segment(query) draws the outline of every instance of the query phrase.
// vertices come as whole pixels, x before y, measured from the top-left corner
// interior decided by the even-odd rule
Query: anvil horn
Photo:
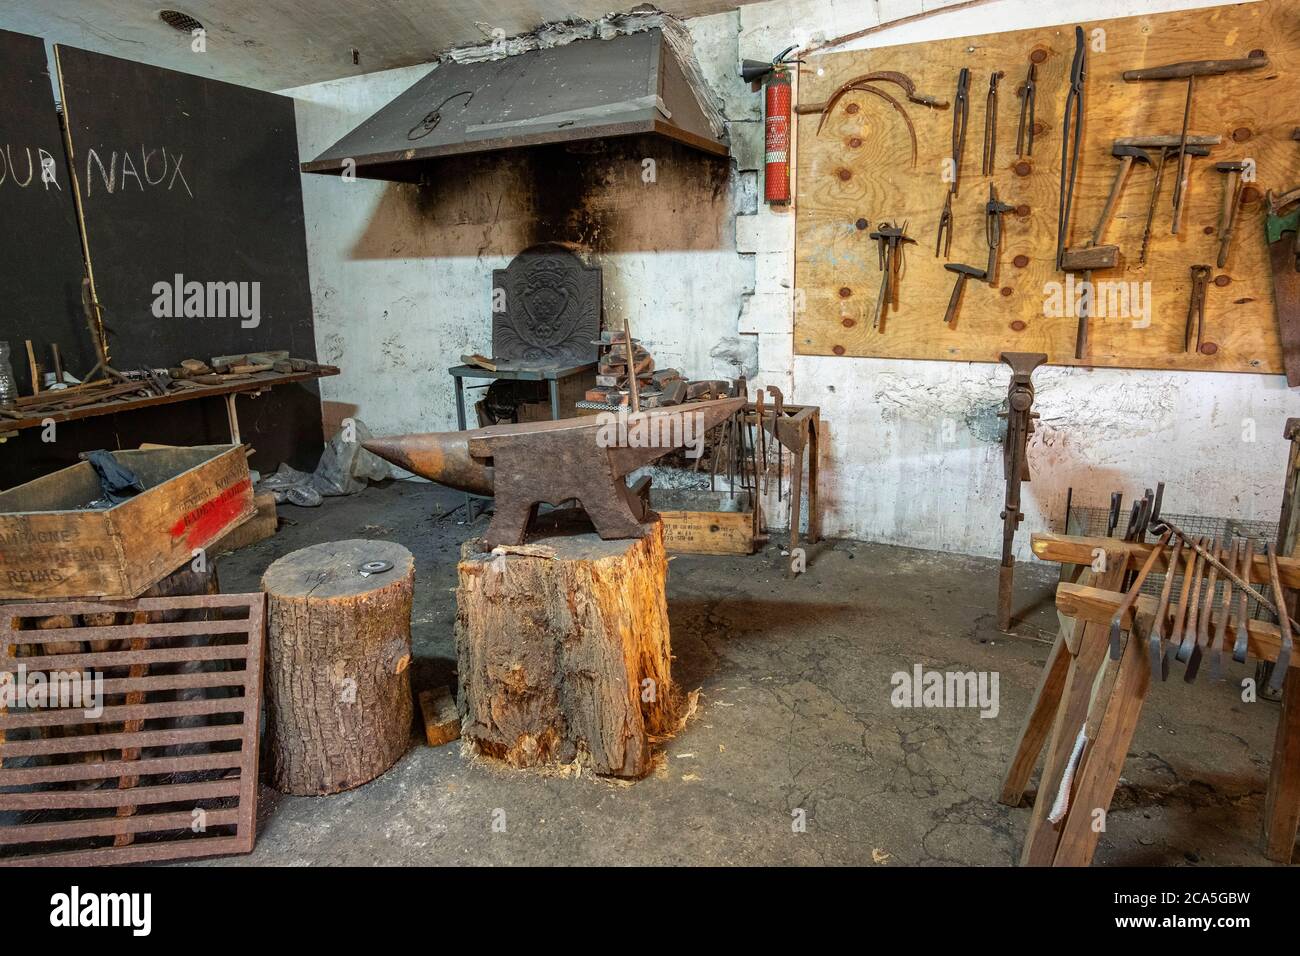
[[[703,434],[744,408],[744,397],[683,404],[615,417],[607,413],[557,421],[498,425],[467,431],[391,436],[364,441],[363,447],[384,459],[425,478],[474,494],[496,496],[495,516],[483,540],[487,546],[522,543],[533,512],[540,502],[555,505],[572,498],[580,501],[602,539],[642,537],[646,512],[643,501],[631,493],[623,479],[628,473],[684,445],[703,441]]]
[[[472,494],[492,496],[494,487],[492,466],[470,456],[469,439],[476,431],[454,432],[410,434],[373,438],[362,443],[363,448],[396,465],[419,476]]]

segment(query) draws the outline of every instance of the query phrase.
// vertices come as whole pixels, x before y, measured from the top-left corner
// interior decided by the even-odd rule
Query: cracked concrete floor
[[[698,716],[664,747],[658,772],[635,784],[516,771],[462,756],[457,744],[431,749],[413,734],[411,751],[389,772],[355,791],[323,798],[284,797],[263,786],[257,850],[216,864],[726,864],[1007,865],[1015,863],[1030,811],[1004,807],[994,799],[1055,630],[1051,598],[1056,566],[1018,566],[1018,636],[998,634],[992,621],[997,562],[847,541],[831,541],[810,548],[807,573],[791,577],[777,547],[747,558],[680,556],[671,561],[667,588],[676,681],[684,690],[700,689]],[[1277,704],[1241,702],[1236,686],[1254,668],[1234,664],[1229,684],[1169,682],[1156,687],[1148,700],[1095,861],[1099,865],[1265,865],[1258,838]],[[281,506],[286,522],[275,538],[220,559],[223,590],[256,590],[262,570],[280,554],[317,542],[362,536],[397,541],[414,552],[417,568],[413,629],[415,688],[454,683],[454,593],[459,543],[474,530],[458,523],[460,495],[427,483],[395,482],[312,510]],[[893,708],[891,675],[919,664],[928,669],[998,672],[1000,711],[990,720],[973,710]],[[805,811],[804,833],[791,826],[797,809]]]

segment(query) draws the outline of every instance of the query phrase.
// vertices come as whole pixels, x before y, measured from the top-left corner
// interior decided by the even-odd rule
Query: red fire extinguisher
[[[784,60],[795,47],[790,46],[777,55],[771,63],[747,60],[742,64],[741,74],[756,90],[761,80],[765,88],[765,117],[764,121],[765,161],[764,194],[766,203],[787,203],[791,200],[790,180],[792,101],[791,63]]]

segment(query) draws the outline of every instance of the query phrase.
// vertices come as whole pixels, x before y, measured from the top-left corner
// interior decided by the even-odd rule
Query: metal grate
[[[17,604],[0,607],[0,677],[9,693],[0,703],[0,865],[106,865],[251,852],[255,836],[258,742],[264,634],[263,593],[142,598],[132,601]],[[58,674],[82,678],[68,681],[58,702],[32,699],[32,691]],[[82,694],[85,674],[92,676],[93,699]]]
[[[1249,521],[1220,517],[1175,514],[1166,512],[1166,516],[1191,537],[1206,536],[1222,541],[1224,537],[1253,539],[1256,554],[1263,554],[1266,542],[1276,542],[1279,523],[1266,521]],[[1096,537],[1105,537],[1109,518],[1109,508],[1072,505],[1067,516],[1067,534]],[[1151,573],[1143,584],[1142,593],[1158,596],[1164,584],[1165,573]],[[1248,617],[1273,620],[1273,615],[1251,598],[1248,605]],[[1178,593],[1184,576],[1180,573],[1175,575],[1174,594]],[[1116,534],[1120,534],[1127,519],[1127,513],[1122,511]],[[1219,587],[1214,602],[1214,607],[1222,606],[1221,593],[1223,589]],[[1268,584],[1255,584],[1262,593],[1268,594]],[[1157,535],[1147,534],[1147,541],[1154,541]]]

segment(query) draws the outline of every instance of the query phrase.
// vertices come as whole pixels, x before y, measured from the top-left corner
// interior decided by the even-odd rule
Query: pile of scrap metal
[[[686,402],[716,399],[741,394],[731,382],[724,380],[687,381],[677,369],[656,369],[654,358],[639,339],[631,338],[631,361],[629,361],[629,334],[625,331],[603,330],[597,344],[600,350],[595,387],[587,390],[584,399],[576,403],[577,409],[587,411],[615,411],[623,407],[634,411],[679,405]]]

